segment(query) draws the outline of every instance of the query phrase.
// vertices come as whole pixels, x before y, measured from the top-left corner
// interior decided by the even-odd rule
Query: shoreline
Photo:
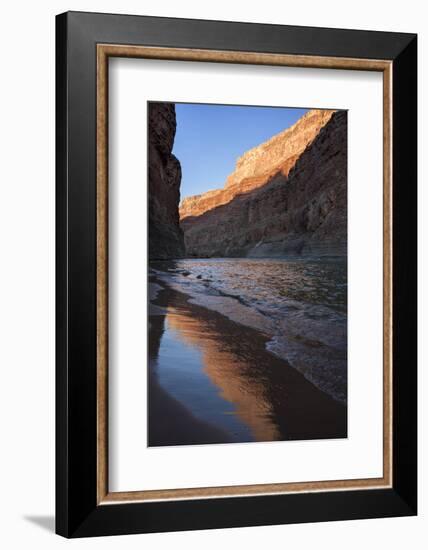
[[[338,288],[343,288],[340,278],[346,268],[338,258],[305,260],[281,259],[242,259],[217,258],[205,260],[189,260],[151,263],[150,272],[156,275],[170,287],[188,296],[191,303],[218,312],[232,321],[268,335],[269,339],[265,346],[266,350],[287,362],[306,377],[311,383],[345,406],[347,402],[347,319],[346,299]],[[334,284],[339,286],[332,288],[332,277],[338,277]],[[285,294],[280,291],[283,284],[288,288]],[[326,296],[326,279],[331,298]],[[236,281],[241,276],[242,287],[237,286]],[[286,266],[283,270],[273,266],[282,264]],[[273,291],[271,275],[276,285]],[[253,278],[247,277],[250,271]],[[316,279],[320,276],[325,280]]]
[[[149,446],[261,441],[330,439],[347,437],[347,408],[316,387],[285,360],[267,351],[266,347],[269,337],[258,330],[240,324],[217,312],[191,302],[191,296],[173,289],[163,280],[151,274],[149,278],[150,284],[156,284],[156,295],[151,298],[149,320],[151,327],[149,345],[150,356],[149,367]],[[196,349],[201,356],[198,376],[205,376],[217,394],[216,398],[222,399],[221,406],[233,407],[233,412],[216,416],[216,422],[211,423],[195,415],[190,404],[167,391],[159,378],[163,368],[159,360],[162,343],[172,334],[179,337],[187,348]],[[178,377],[180,370],[186,369],[186,359],[176,352],[173,375]],[[252,436],[237,434],[227,423],[233,423],[247,426]],[[181,382],[175,382],[175,390]]]

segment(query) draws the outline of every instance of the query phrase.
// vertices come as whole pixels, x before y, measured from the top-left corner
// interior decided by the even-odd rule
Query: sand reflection
[[[235,408],[235,413],[250,429],[256,441],[270,441],[279,439],[280,434],[277,426],[273,421],[273,410],[263,381],[260,377],[254,364],[249,355],[249,350],[244,342],[235,341],[233,345],[213,328],[213,322],[192,316],[182,309],[169,308],[166,318],[167,324],[170,328],[178,333],[183,341],[198,348],[201,353],[203,371],[218,389],[221,398],[233,404]]]

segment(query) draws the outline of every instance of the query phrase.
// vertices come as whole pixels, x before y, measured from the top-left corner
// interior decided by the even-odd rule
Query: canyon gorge
[[[247,152],[237,161],[235,170],[228,178],[223,188],[184,199],[180,206],[180,222],[184,232],[186,252],[187,257],[271,257],[289,255],[346,255],[347,197],[346,187],[347,167],[347,113],[343,111],[311,110],[300,119],[293,126]]]
[[[175,105],[165,103],[149,103],[149,253],[151,259],[162,259],[188,257],[270,257],[319,255],[345,256],[347,248],[347,111],[310,110],[292,126],[245,153],[237,160],[235,170],[227,178],[224,187],[180,200],[181,166],[172,151],[176,129]]]
[[[253,116],[252,107],[244,111],[246,118],[237,119],[217,106],[150,102],[148,134],[149,222],[149,310],[148,445],[152,446],[347,438],[347,111],[330,110],[290,110],[293,115],[277,120],[278,110],[258,111],[262,119]],[[193,196],[179,197],[189,189],[208,189],[211,181],[223,182],[218,188]],[[258,132],[256,119],[264,127]],[[182,185],[182,165],[185,181]]]

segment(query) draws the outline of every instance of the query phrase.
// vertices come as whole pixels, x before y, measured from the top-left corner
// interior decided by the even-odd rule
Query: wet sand
[[[157,294],[151,301],[149,341],[149,372],[148,376],[149,398],[149,446],[178,445],[262,441],[324,439],[347,437],[347,408],[317,388],[284,360],[266,351],[267,335],[234,322],[219,313],[189,302],[189,297],[169,287],[152,275],[149,281],[157,286]]]
[[[156,370],[158,349],[164,326],[164,317],[160,315],[154,315],[150,317],[149,346],[149,374],[148,379],[149,413],[148,419],[149,425],[149,446],[185,445],[196,444],[226,443],[230,441],[227,433],[199,420],[182,404],[161,387],[158,381]]]

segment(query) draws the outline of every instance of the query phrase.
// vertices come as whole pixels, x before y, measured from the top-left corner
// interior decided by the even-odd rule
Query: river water
[[[191,303],[220,313],[236,323],[252,328],[267,336],[266,351],[285,360],[315,386],[340,403],[346,404],[347,398],[347,264],[345,258],[265,259],[223,259],[189,259],[177,260],[166,265],[156,264],[151,265],[151,272],[173,289],[189,296]]]

